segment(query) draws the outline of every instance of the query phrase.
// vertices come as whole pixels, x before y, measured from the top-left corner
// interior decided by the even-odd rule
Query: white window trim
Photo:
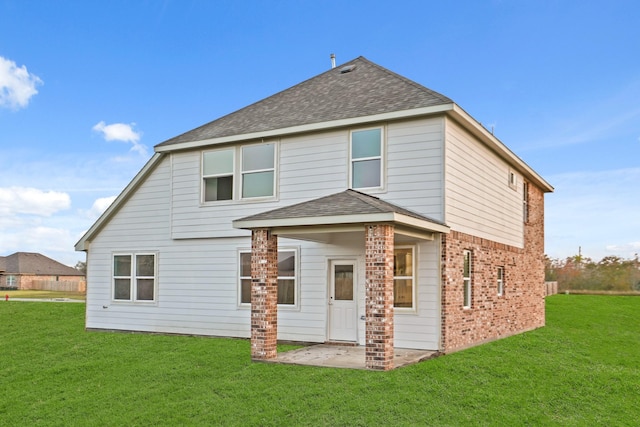
[[[510,169],[508,173],[508,184],[511,189],[517,191],[518,187],[518,177],[516,173],[512,170]]]
[[[499,296],[503,296],[504,292],[504,285],[505,271],[504,267],[500,266],[498,267],[497,268],[497,295]]]
[[[6,287],[8,287],[12,288],[17,287],[17,279],[15,275],[7,275],[6,278]]]
[[[239,177],[238,182],[238,199],[242,201],[255,201],[272,200],[276,198],[277,191],[278,173],[277,174],[278,166],[278,144],[274,141],[268,141],[255,144],[245,144],[237,147],[238,153],[238,173]],[[243,154],[243,148],[248,147],[262,145],[268,145],[270,144],[274,146],[274,151],[273,168],[250,170],[245,171],[242,166]],[[269,171],[273,171],[273,182],[272,195],[251,197],[244,197],[243,192],[242,193],[245,174],[267,172]]]
[[[358,190],[383,190],[386,186],[386,158],[385,154],[386,152],[386,131],[385,126],[372,126],[372,127],[353,129],[349,131],[349,144],[348,151],[349,155],[348,164],[348,188]],[[374,129],[380,129],[380,156],[365,157],[354,159],[352,153],[352,147],[353,133],[363,131],[372,130]],[[376,159],[380,159],[380,185],[375,187],[362,187],[354,188],[353,183],[353,167],[354,161],[360,161],[373,160]]]
[[[158,299],[158,273],[159,255],[157,251],[142,251],[138,252],[113,252],[111,256],[111,299],[112,303],[121,304],[150,305],[157,305]],[[154,296],[153,300],[140,300],[136,299],[136,279],[141,278],[147,278],[150,276],[136,276],[136,255],[154,255]],[[132,263],[131,266],[131,276],[116,276],[120,278],[126,277],[130,279],[130,299],[126,300],[122,299],[115,299],[115,273],[114,258],[117,256],[131,256]]]
[[[393,247],[395,249],[412,249],[412,276],[394,276],[394,284],[396,279],[412,279],[412,307],[394,307],[394,312],[401,313],[417,313],[417,251],[415,245],[401,245]]]
[[[295,252],[295,273],[293,277],[294,283],[294,304],[278,304],[278,310],[295,311],[299,311],[300,307],[300,248],[296,246],[284,246],[278,248],[278,252]],[[236,273],[237,281],[237,306],[242,309],[251,309],[251,303],[242,303],[242,279],[251,279],[251,276],[241,276],[241,254],[246,253],[251,253],[251,248],[240,248],[237,252],[237,269]],[[293,278],[289,276],[279,276],[278,279],[290,280]]]
[[[463,253],[463,309],[471,309],[473,305],[472,299],[473,293],[472,286],[473,288],[473,251],[469,250],[464,250]],[[469,255],[469,276],[464,276],[464,259]],[[466,298],[468,301],[468,305],[465,305],[464,301]]]
[[[529,220],[529,183],[525,181],[524,181],[522,186],[523,190],[523,195],[522,199],[523,205],[523,222],[528,224]]]
[[[236,186],[237,178],[237,149],[227,147],[214,150],[206,150],[201,152],[201,167],[200,171],[201,181],[201,204],[217,204],[232,201],[236,199],[237,190]],[[233,157],[232,174],[220,174],[204,175],[204,158],[206,153],[215,152],[218,151],[232,151]],[[206,201],[205,198],[206,190],[204,182],[206,178],[211,178],[226,177],[231,175],[233,179],[232,192],[232,198],[225,200],[216,200]]]
[[[277,141],[264,141],[264,142],[249,144],[243,144],[231,147],[222,148],[215,150],[203,150],[200,154],[200,202],[202,206],[208,206],[225,204],[243,202],[259,202],[277,200],[278,193],[279,171],[279,145]],[[204,153],[208,152],[229,150],[233,150],[233,180],[232,199],[227,200],[205,201],[205,191],[204,178],[221,176],[219,177],[229,176],[229,174],[211,175],[204,176]],[[249,146],[263,144],[272,144],[274,147],[274,168],[246,171],[242,171],[242,149]],[[268,171],[273,171],[274,175],[273,184],[273,195],[268,196],[250,197],[243,197],[242,192],[243,179],[245,173],[250,173],[265,172]]]

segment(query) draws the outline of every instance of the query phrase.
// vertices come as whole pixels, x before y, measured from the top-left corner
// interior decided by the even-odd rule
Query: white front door
[[[357,269],[355,260],[332,260],[330,263],[329,282],[329,302],[328,300],[329,330],[328,339],[331,341],[351,341],[355,342],[357,339],[357,308],[356,299],[357,295],[356,282],[357,284],[356,275]]]

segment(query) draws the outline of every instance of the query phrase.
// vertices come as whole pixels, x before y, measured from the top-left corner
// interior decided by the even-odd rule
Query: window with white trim
[[[528,182],[524,182],[523,185],[523,221],[524,223],[528,223],[529,219],[529,186]]]
[[[113,300],[118,301],[141,302],[152,302],[156,300],[156,253],[131,253],[127,254],[113,254]]]
[[[415,289],[414,250],[413,246],[404,247],[402,246],[396,246],[394,250],[394,308],[414,308],[415,294]]]
[[[278,249],[278,305],[295,305],[297,301],[297,251],[294,249]],[[251,304],[251,251],[240,251],[239,255],[240,289],[240,304]]]
[[[504,291],[504,267],[497,267],[497,294],[498,296],[502,296]]]
[[[6,286],[9,288],[17,288],[17,283],[16,276],[10,275],[6,277]]]
[[[353,131],[351,132],[350,155],[351,166],[350,175],[350,187],[354,189],[365,188],[379,188],[383,186],[383,135],[382,128],[369,129]]]
[[[463,254],[464,258],[463,271],[463,308],[471,308],[472,304],[472,273],[473,269],[472,262],[472,251],[468,250],[464,250]]]
[[[510,188],[514,190],[517,190],[517,176],[515,172],[511,170],[509,170],[508,175],[508,183]]]
[[[203,203],[208,203],[220,201],[273,197],[276,193],[276,148],[275,143],[261,143],[206,151],[202,152],[201,160],[202,194],[201,198]]]
[[[203,153],[202,160],[203,192],[203,198],[204,202],[224,200],[233,200],[234,178],[234,149],[224,149],[222,150],[208,151]]]
[[[241,194],[242,199],[249,198],[275,196],[275,145],[272,143],[269,144],[264,144],[245,146],[242,147],[241,174],[242,177]]]

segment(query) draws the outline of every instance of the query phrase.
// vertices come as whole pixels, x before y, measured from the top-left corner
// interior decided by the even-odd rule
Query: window
[[[6,286],[9,288],[17,288],[17,284],[16,277],[12,275],[10,275],[6,277]]]
[[[509,187],[514,190],[517,190],[517,176],[514,172],[510,170],[509,172],[508,179]]]
[[[396,247],[394,251],[394,308],[414,308],[414,282],[414,247]]]
[[[229,200],[233,199],[234,151],[234,149],[227,149],[207,152],[204,152],[202,157],[203,189],[203,199],[205,202],[222,200]]]
[[[275,195],[275,143],[257,144],[202,152],[202,202],[211,202],[237,199],[239,194],[241,199],[247,199],[263,197],[271,197]],[[235,159],[241,158],[239,162]]]
[[[275,183],[275,144],[261,144],[242,147],[242,198],[266,197],[274,195]]]
[[[498,296],[502,296],[504,291],[504,267],[498,267],[497,270],[497,294]]]
[[[529,186],[527,182],[523,182],[523,222],[527,223],[529,220]]]
[[[472,252],[469,250],[465,250],[464,253],[463,280],[463,308],[471,308],[472,300]]]
[[[296,250],[290,249],[278,250],[278,304],[283,305],[296,305],[296,300],[297,279],[296,272]],[[240,254],[240,304],[251,304],[251,252],[243,251]]]
[[[156,254],[142,253],[140,254],[117,254],[113,256],[113,299],[117,301],[140,301],[147,302],[155,300],[156,268]]]
[[[379,128],[356,131],[351,132],[351,187],[355,189],[360,188],[369,188],[382,187],[382,129]]]

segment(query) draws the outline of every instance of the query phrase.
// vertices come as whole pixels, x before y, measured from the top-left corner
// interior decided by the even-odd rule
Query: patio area
[[[278,354],[277,358],[264,362],[339,368],[358,369],[366,369],[365,364],[365,346],[359,346],[337,345],[327,344],[318,344]],[[418,350],[412,349],[394,348],[394,369],[413,364],[435,357],[439,355],[438,351]]]

